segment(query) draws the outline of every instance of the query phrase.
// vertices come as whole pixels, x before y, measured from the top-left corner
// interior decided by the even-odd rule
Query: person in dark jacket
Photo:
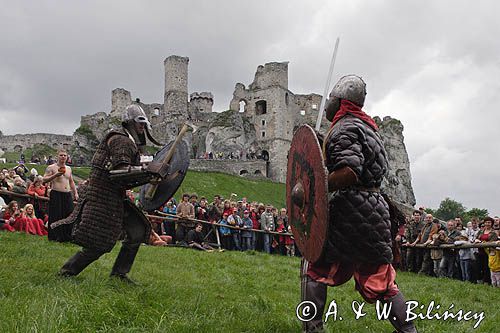
[[[141,167],[140,156],[146,143],[146,134],[153,143],[158,144],[148,133],[149,122],[143,110],[138,104],[128,106],[123,117],[122,128],[110,131],[98,146],[91,163],[92,167],[84,197],[80,199],[73,213],[67,218],[54,223],[54,228],[66,224],[75,224],[73,232],[73,242],[84,247],[63,265],[59,273],[62,276],[75,276],[105,253],[110,252],[123,233],[125,237],[120,251],[112,269],[111,276],[133,283],[127,275],[131,268],[141,243],[148,242],[151,229],[150,223],[141,211],[126,197],[126,190],[133,187],[144,184],[159,178],[161,166],[156,162],[151,162],[147,168]],[[121,170],[124,174],[119,179],[110,174],[114,170]]]
[[[309,301],[315,303],[317,310],[316,316],[310,321],[303,323],[305,332],[314,332],[323,330],[322,317],[325,305],[328,286],[338,286],[348,281],[354,276],[356,288],[367,302],[372,303],[378,300],[392,304],[389,319],[398,332],[416,332],[413,322],[406,322],[406,307],[405,300],[395,282],[396,273],[392,265],[391,234],[391,224],[388,204],[380,192],[380,187],[388,166],[386,153],[377,126],[372,118],[361,109],[364,104],[367,86],[359,76],[349,75],[341,78],[334,87],[326,107],[326,118],[333,123],[323,142],[323,150],[326,166],[328,170],[329,206],[329,232],[322,259],[313,263],[304,260],[302,266],[302,301]]]

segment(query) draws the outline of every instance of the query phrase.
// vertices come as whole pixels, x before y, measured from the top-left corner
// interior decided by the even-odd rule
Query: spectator
[[[479,278],[478,282],[481,282],[485,284],[491,284],[491,275],[488,264],[489,259],[488,254],[484,248],[480,248],[478,252],[477,262],[478,264]],[[484,242],[488,242],[497,239],[497,234],[493,231],[492,227],[494,220],[490,217],[486,217],[483,221],[484,225],[484,229],[479,231],[475,242],[479,243]]]
[[[27,194],[26,184],[25,183],[20,176],[16,176],[14,180],[14,184],[11,190],[12,192],[20,194]],[[19,205],[22,206],[26,205],[28,203],[28,199],[20,197],[17,200]]]
[[[227,216],[229,217],[227,218],[228,224],[234,227],[239,227],[239,228],[243,226],[242,220],[238,214],[238,212],[237,208],[233,208],[232,214]],[[231,233],[233,241],[234,248],[238,251],[241,251],[240,240],[240,231],[237,229],[231,229]]]
[[[499,242],[499,247],[489,249],[488,263],[491,274],[491,283],[493,287],[495,287],[500,288],[500,244]]]
[[[193,229],[195,223],[191,220],[195,218],[194,206],[189,202],[190,196],[186,193],[182,195],[182,200],[177,207],[177,215],[179,218],[179,223],[177,224],[176,235],[176,243],[185,243],[187,234],[189,230]]]
[[[440,276],[443,277],[453,278],[454,266],[455,265],[456,253],[454,249],[445,249],[443,252],[443,256],[440,265]],[[446,227],[446,243],[453,243],[461,234],[456,228],[456,221],[452,220],[448,220]]]
[[[26,223],[32,225],[31,230],[33,230],[34,234],[41,236],[45,236],[48,234],[47,230],[44,225],[43,221],[36,216],[33,205],[31,204],[27,204],[24,208],[21,215],[20,219],[27,219]]]
[[[421,231],[423,226],[423,222],[421,222],[421,214],[420,210],[415,210],[413,213],[411,218],[405,229],[405,237],[408,244],[414,243],[417,239]],[[416,248],[408,247],[406,255],[406,260],[408,271],[418,273],[421,267],[422,259],[422,251]]]
[[[248,216],[250,216],[250,212],[248,210],[244,210],[243,215],[242,223],[243,227],[242,226],[243,230],[241,232],[242,246],[242,250],[244,251],[251,250],[252,248],[252,231],[249,230],[253,228],[253,222],[251,218]]]
[[[439,227],[433,222],[433,218],[432,214],[426,214],[425,219],[425,223],[423,226],[421,231],[414,242],[408,246],[414,246],[417,244],[429,245],[432,241],[432,236],[439,231]],[[432,267],[432,261],[430,255],[430,249],[420,249],[423,253],[422,265],[420,271],[419,269],[419,274],[431,275]]]
[[[25,174],[29,171],[23,163],[21,163],[15,167],[14,170],[16,174],[16,175],[20,176],[23,180],[24,181],[26,181],[26,176]]]
[[[44,220],[48,218],[47,211],[47,202],[38,199],[41,198],[47,198],[47,188],[43,184],[43,177],[39,176],[36,176],[31,184],[28,189],[27,194],[35,197],[35,201],[34,199],[35,214]]]
[[[430,254],[431,258],[433,261],[433,271],[435,276],[439,276],[440,271],[439,270],[440,264],[443,257],[443,249],[436,249],[434,248],[430,250]],[[444,230],[440,230],[440,231],[432,236],[433,242],[430,244],[438,246],[442,244],[446,243],[447,239]]]
[[[167,235],[158,235],[152,228],[149,240],[149,245],[156,246],[166,246],[170,243],[172,243],[172,237]]]
[[[219,230],[219,231],[222,237],[222,245],[226,250],[230,250],[232,249],[232,245],[231,243],[232,239],[231,232],[230,228],[225,227],[220,225]],[[219,224],[224,225],[228,225],[228,220],[227,222],[228,215],[227,213],[223,213],[222,218],[219,222]]]
[[[250,212],[249,216],[252,221],[252,229],[256,230],[260,230],[260,215],[258,211],[258,207],[257,204],[253,204],[250,208]],[[257,242],[259,235],[259,233],[255,231],[252,231],[251,249],[256,251],[257,247]]]
[[[223,204],[220,195],[216,195],[214,196],[214,200],[210,205],[208,211],[209,221],[214,222],[216,222],[220,220],[222,216],[223,212]]]
[[[468,224],[468,226],[465,232],[467,236],[470,243],[474,243],[480,230],[478,226],[478,219],[474,216]],[[476,283],[480,279],[479,274],[479,269],[478,258],[479,248],[473,248],[472,250],[474,255],[471,262],[471,282]]]
[[[13,232],[16,230],[10,225],[9,221],[10,220],[6,218],[5,214],[5,210],[7,207],[6,205],[5,207],[2,197],[0,197],[0,231],[3,230]]]
[[[171,237],[174,243],[175,241],[175,223],[173,219],[174,218],[168,218],[163,221],[163,230],[164,234]],[[169,200],[163,210],[164,213],[172,215],[176,215],[176,207],[173,203],[172,200]]]
[[[223,213],[227,213],[228,215],[228,216],[232,215],[233,211],[233,209],[232,209],[230,200],[225,200],[223,206]]]
[[[30,174],[28,178],[32,183],[38,175],[38,171],[34,168],[33,168],[30,170]]]
[[[202,225],[201,223],[197,223],[195,227],[195,229],[189,231],[187,235],[187,242],[189,247],[200,250],[210,252],[214,251],[213,250],[213,249],[208,243],[204,242],[204,236],[202,232]]]
[[[472,248],[468,248],[466,249],[459,249],[459,256],[460,264],[462,275],[461,274],[462,281],[467,281],[472,282],[472,261],[474,257],[474,253]],[[456,245],[461,245],[470,244],[467,236],[460,235],[454,243]]]
[[[0,187],[3,191],[4,190],[10,191],[11,190],[11,186],[10,185],[7,181],[7,177],[8,177],[4,172],[0,173]]]
[[[265,212],[262,213],[260,220],[261,230],[263,230],[267,232],[263,234],[264,246],[264,250],[267,254],[271,252],[270,244],[271,240],[271,234],[267,233],[270,231],[274,231],[274,217],[272,211],[272,206],[267,204]]]
[[[4,220],[8,221],[9,224],[17,231],[24,232],[32,234],[36,234],[34,228],[28,219],[23,219],[22,212],[19,208],[17,201],[14,200],[9,203],[4,213]]]
[[[289,256],[294,257],[295,255],[295,244],[294,240],[292,236],[283,236],[285,237],[285,241],[286,255]],[[292,233],[291,227],[289,224],[288,229],[288,233]]]
[[[48,222],[49,226],[49,234],[48,236],[49,240],[63,242],[70,241],[72,237],[72,225],[70,224],[62,225],[56,229],[50,228],[50,225],[54,222],[61,220],[69,216],[74,209],[72,194],[75,200],[78,200],[78,195],[73,178],[71,167],[66,166],[67,156],[67,151],[61,148],[58,152],[58,157],[57,162],[49,165],[46,170],[43,180],[44,183],[50,183],[51,190],[49,195],[50,199],[49,204],[49,218]]]
[[[273,242],[277,243],[276,249],[277,248],[276,252],[281,255],[285,255],[286,254],[285,243],[285,236],[284,236],[278,235],[280,236],[275,236],[275,238]],[[275,231],[281,233],[285,233],[287,232],[287,228],[285,226],[283,219],[282,219],[278,217],[277,221],[276,222],[276,226]]]
[[[194,208],[195,216],[199,215],[198,214],[199,203],[198,202],[198,195],[196,193],[192,193],[194,194],[191,194],[189,200],[191,204],[192,204]]]

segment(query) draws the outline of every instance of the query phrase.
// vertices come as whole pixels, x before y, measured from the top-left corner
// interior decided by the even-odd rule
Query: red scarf
[[[358,106],[350,101],[342,98],[340,108],[335,115],[332,121],[332,128],[336,122],[337,122],[343,117],[348,114],[349,114],[360,119],[366,123],[376,131],[378,131],[378,127],[373,119],[368,115]]]

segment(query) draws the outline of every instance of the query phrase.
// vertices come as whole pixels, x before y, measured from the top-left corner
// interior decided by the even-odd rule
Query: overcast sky
[[[341,40],[332,84],[343,74],[357,73],[366,80],[368,92],[364,110],[372,116],[390,116],[401,120],[405,127],[404,133],[411,164],[412,180],[418,204],[436,208],[442,199],[449,196],[469,207],[487,208],[492,215],[500,214],[499,166],[500,150],[497,129],[500,122],[500,19],[500,4],[496,1],[282,1],[25,1],[0,0],[0,130],[5,134],[42,132],[70,134],[78,127],[81,115],[110,110],[111,89],[121,86],[146,103],[163,103],[164,76],[163,59],[173,54],[189,57],[189,91],[211,91],[214,95],[214,111],[227,110],[236,81],[251,84],[257,65],[274,61],[289,61],[289,89],[295,93],[323,93],[334,41],[338,35]]]

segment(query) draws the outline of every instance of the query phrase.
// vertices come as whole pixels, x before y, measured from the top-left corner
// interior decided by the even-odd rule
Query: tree
[[[458,217],[463,218],[466,212],[466,209],[463,204],[447,197],[441,202],[439,208],[435,212],[435,217],[445,221]]]
[[[467,211],[463,218],[464,221],[466,222],[470,221],[473,217],[479,218],[481,220],[488,216],[489,214],[488,209],[472,208],[471,209]]]

